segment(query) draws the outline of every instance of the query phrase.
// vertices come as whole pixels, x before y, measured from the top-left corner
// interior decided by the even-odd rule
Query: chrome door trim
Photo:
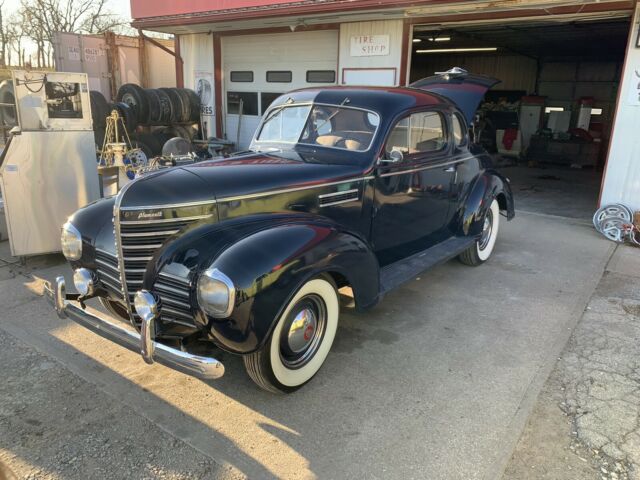
[[[475,158],[475,156],[470,156],[468,157],[461,158],[445,162],[434,164],[425,165],[411,169],[401,170],[379,174],[378,176],[382,178],[387,177],[417,172],[425,170],[440,168],[445,167],[463,162],[470,159]]]

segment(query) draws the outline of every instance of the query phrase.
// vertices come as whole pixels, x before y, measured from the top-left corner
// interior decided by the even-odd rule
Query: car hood
[[[350,165],[315,162],[313,156],[318,153],[305,154],[290,152],[264,153],[253,152],[234,156],[224,159],[201,162],[192,165],[168,169],[144,176],[134,181],[124,192],[120,205],[133,208],[180,204],[210,200],[223,200],[288,189],[306,187],[345,180],[363,175],[363,168],[358,165]]]

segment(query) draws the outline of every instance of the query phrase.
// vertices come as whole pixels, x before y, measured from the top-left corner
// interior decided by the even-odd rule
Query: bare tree
[[[24,28],[23,32],[36,46],[36,63],[38,67],[48,67],[51,62],[50,56],[52,41],[56,32],[84,33],[102,33],[125,25],[125,21],[119,16],[109,11],[107,7],[108,0],[21,0],[21,7],[18,12]]]

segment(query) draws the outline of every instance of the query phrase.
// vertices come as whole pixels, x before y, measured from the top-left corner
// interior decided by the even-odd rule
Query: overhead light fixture
[[[429,41],[434,42],[441,42],[450,41],[451,39],[451,37],[447,36],[444,36],[440,37],[436,37],[428,38]]]
[[[476,48],[456,48],[434,49],[422,49],[416,50],[416,53],[429,53],[433,54],[442,53],[450,53],[473,52],[486,52],[497,51],[498,47],[480,47]]]
[[[422,40],[419,38],[413,38],[413,43],[420,43]]]

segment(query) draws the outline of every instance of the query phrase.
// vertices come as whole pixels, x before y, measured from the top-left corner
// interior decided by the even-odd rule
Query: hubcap
[[[312,309],[306,308],[298,313],[294,319],[289,330],[288,337],[288,341],[289,347],[293,352],[298,353],[307,348],[313,338],[313,334],[315,333],[317,322],[316,316]]]
[[[484,221],[483,229],[481,237],[479,244],[479,249],[484,250],[488,244],[491,237],[493,218],[493,214],[491,209],[489,209],[486,214]]]
[[[282,330],[280,341],[280,356],[285,366],[293,369],[302,367],[315,355],[322,341],[326,325],[326,307],[322,298],[316,295],[308,295],[299,300],[290,313]]]

